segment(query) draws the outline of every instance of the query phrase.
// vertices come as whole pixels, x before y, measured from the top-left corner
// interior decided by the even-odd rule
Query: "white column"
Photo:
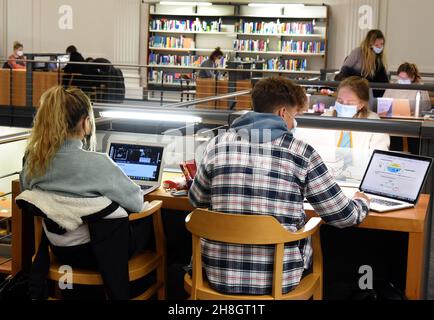
[[[113,63],[139,64],[140,27],[140,0],[116,0],[115,2],[116,14],[113,23],[114,59]]]
[[[372,13],[372,23],[371,28],[374,29],[379,27],[379,22],[380,0],[349,0],[348,2],[347,23],[348,21],[347,28],[346,44],[345,47],[348,55],[354,48],[358,47],[365,37],[369,30],[364,23],[364,15]]]

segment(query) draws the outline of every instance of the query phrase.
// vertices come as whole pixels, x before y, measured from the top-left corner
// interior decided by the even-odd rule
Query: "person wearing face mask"
[[[416,103],[417,92],[419,91],[420,95],[420,111],[425,112],[431,110],[432,107],[430,97],[428,91],[423,90],[387,89],[383,97],[385,98],[402,99],[406,99],[410,101],[410,105],[412,114],[414,114]],[[418,68],[415,64],[406,62],[399,66],[397,71],[398,77],[397,83],[403,85],[418,84],[422,84],[420,74]]]
[[[23,169],[20,175],[20,183],[22,192],[41,191],[45,193],[44,198],[63,197],[61,203],[79,203],[83,200],[86,205],[74,205],[84,211],[88,207],[95,207],[102,201],[117,204],[102,219],[114,223],[121,223],[115,227],[105,227],[119,230],[108,234],[115,240],[121,238],[127,241],[126,247],[118,248],[115,242],[109,250],[120,250],[122,256],[125,248],[128,252],[124,254],[126,259],[151,244],[152,226],[149,219],[132,222],[123,229],[125,218],[128,222],[128,213],[141,212],[147,208],[148,204],[144,202],[143,194],[139,186],[132,181],[110,158],[107,154],[95,152],[95,122],[93,110],[90,100],[82,91],[76,88],[64,89],[61,85],[50,89],[43,94],[34,122],[34,126],[26,149]],[[100,270],[102,266],[97,263],[88,225],[80,219],[81,223],[62,234],[55,233],[43,222],[44,231],[53,253],[60,262],[74,267]],[[128,294],[120,295],[128,291],[129,284],[127,280],[121,287],[128,289],[112,293],[118,298],[129,299]],[[57,215],[61,222],[68,218],[68,210],[62,210]],[[110,268],[112,261],[107,261],[103,268]],[[107,241],[107,232],[104,238],[99,238],[103,243]],[[104,204],[101,212],[110,207]],[[118,242],[125,244],[124,240]],[[33,290],[38,291],[39,286]]]
[[[23,46],[20,42],[16,41],[15,41],[13,45],[13,50],[14,50],[13,54],[10,55],[8,59],[8,64],[9,68],[16,70],[25,70],[26,68],[26,58],[23,51]]]
[[[369,31],[366,36],[360,47],[353,50],[345,60],[339,74],[335,77],[338,82],[350,76],[357,76],[365,78],[370,82],[381,83],[388,83],[389,80],[386,69],[385,56],[385,38],[382,31],[374,29]],[[374,97],[380,97],[384,94],[384,90],[373,90]]]
[[[364,194],[356,193],[352,199],[347,198],[331,176],[321,157],[313,147],[293,136],[296,125],[295,117],[307,108],[308,100],[303,88],[283,77],[264,78],[256,83],[252,91],[253,111],[245,114],[233,122],[229,131],[219,135],[210,141],[205,149],[204,155],[189,193],[189,200],[193,206],[226,213],[253,215],[273,215],[288,231],[295,232],[305,226],[304,198],[306,198],[324,222],[342,228],[352,226],[363,221],[369,210],[369,200]],[[206,275],[212,288],[222,293],[258,295],[270,294],[272,285],[272,270],[268,267],[273,264],[274,249],[266,246],[254,246],[218,243],[214,241],[203,239],[202,246]],[[302,277],[308,273],[311,265],[312,249],[310,241],[303,241],[285,245],[282,286],[282,293],[287,293],[296,288]],[[236,252],[236,259],[231,256],[228,252]]]
[[[334,108],[323,115],[347,118],[372,119],[381,119],[378,115],[368,109],[370,94],[370,90],[368,81],[360,77],[350,77],[342,81],[338,89],[336,102]],[[376,149],[383,150],[388,150],[390,145],[390,139],[389,135],[380,133],[358,132],[341,131],[337,133],[337,143],[336,147],[340,148],[361,149],[367,149],[371,152]]]

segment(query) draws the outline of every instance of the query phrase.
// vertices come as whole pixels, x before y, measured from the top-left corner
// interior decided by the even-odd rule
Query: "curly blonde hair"
[[[26,160],[26,178],[29,179],[44,175],[55,155],[59,149],[64,143],[68,136],[75,135],[81,131],[76,127],[83,118],[90,117],[91,133],[89,140],[85,142],[85,147],[90,150],[95,150],[95,123],[92,105],[90,99],[79,89],[75,88],[65,89],[61,86],[57,86],[48,90],[42,95],[39,107],[34,121],[34,125],[25,154]]]

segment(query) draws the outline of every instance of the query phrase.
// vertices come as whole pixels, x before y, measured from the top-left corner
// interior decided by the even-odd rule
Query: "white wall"
[[[10,48],[14,40],[22,41],[27,52],[64,52],[67,46],[74,44],[84,56],[105,57],[115,63],[139,63],[139,57],[140,4],[140,0],[7,0],[8,29],[7,42]],[[70,5],[73,11],[73,30],[62,30],[59,26],[59,20],[63,14],[59,14],[59,8],[63,5]]]
[[[388,58],[389,70],[396,70],[400,64],[406,61],[412,62],[417,64],[420,70],[427,72],[434,72],[434,42],[432,36],[434,33],[434,23],[432,22],[434,11],[434,1],[430,0],[419,0],[415,1],[399,0],[386,0],[384,9],[388,13],[380,15],[380,24],[384,25],[387,41]]]
[[[74,44],[87,56],[104,56],[115,62],[139,63],[139,46],[143,44],[139,33],[146,28],[140,25],[140,0],[0,0],[0,55],[5,57],[5,51],[9,53],[13,40],[24,41],[26,51],[56,51],[63,52],[68,45]],[[434,72],[434,44],[427,35],[433,34],[434,26],[431,22],[431,17],[434,10],[434,1],[429,0],[408,1],[404,0],[281,0],[237,0],[236,3],[263,2],[328,4],[330,8],[328,68],[339,68],[345,58],[354,46],[359,43],[364,33],[357,30],[358,22],[358,8],[364,4],[372,5],[374,10],[374,27],[381,27],[386,34],[389,68],[394,70],[402,61],[409,60],[419,65],[421,70]],[[64,4],[71,5],[74,11],[74,29],[66,31],[58,29],[58,8]],[[5,32],[3,26],[5,20],[7,27],[7,39],[2,41],[2,36]],[[225,3],[229,0],[212,0],[216,3]],[[7,20],[3,13],[7,6]],[[156,1],[144,0],[149,3]],[[7,51],[4,47],[6,42]]]
[[[27,142],[28,141],[21,141],[8,144],[0,145],[0,176],[6,175],[15,172],[19,172],[22,168],[22,161]],[[0,179],[0,192],[7,193],[11,191],[11,184],[12,180],[18,179],[18,175],[8,178]],[[14,128],[4,127],[0,127],[0,136],[12,134],[29,130],[30,129]]]

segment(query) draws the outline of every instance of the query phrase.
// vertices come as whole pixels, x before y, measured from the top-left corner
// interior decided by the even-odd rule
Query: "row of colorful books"
[[[157,54],[151,52],[149,55],[149,64],[167,65],[188,66],[200,66],[208,57],[205,56],[189,55],[182,56],[178,55],[173,55]]]
[[[266,21],[258,22],[247,22],[242,19],[238,22],[235,27],[235,31],[239,33],[247,33],[270,34],[314,34],[314,30],[315,22],[283,22],[281,23],[279,19],[275,22],[264,22]]]
[[[263,69],[266,70],[277,70],[298,71],[306,71],[308,67],[307,59],[281,59],[275,58],[273,59],[268,59],[264,64]]]
[[[269,40],[250,40],[243,40],[239,39],[233,41],[233,49],[237,51],[268,51],[269,45]]]
[[[325,43],[320,41],[297,41],[292,40],[288,41],[280,41],[279,44],[279,49],[280,47],[282,52],[299,53],[324,53],[325,51]]]
[[[220,32],[221,30],[222,23],[221,19],[212,21],[207,21],[197,18],[194,20],[189,20],[191,19],[183,20],[156,19],[155,19],[150,22],[150,26],[151,30],[172,31],[183,31],[206,32]]]
[[[182,37],[184,36],[176,37],[156,36],[152,36],[149,41],[149,45],[152,47],[163,48],[175,48],[194,49],[195,47],[195,42],[192,38]]]
[[[192,73],[186,73],[159,71],[153,70],[148,73],[148,81],[150,82],[157,83],[159,84],[163,82],[165,84],[175,84],[180,83],[182,75],[187,75],[191,78],[193,77]],[[191,85],[195,83],[190,83],[190,85]]]

